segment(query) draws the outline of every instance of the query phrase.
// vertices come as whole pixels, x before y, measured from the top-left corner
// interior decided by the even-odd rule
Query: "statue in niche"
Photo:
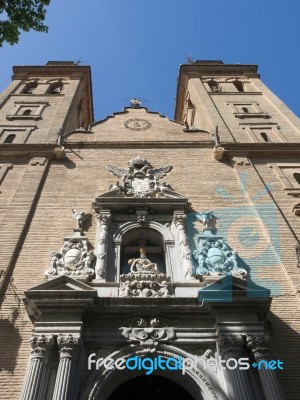
[[[146,244],[146,240],[140,240],[140,257],[131,259],[127,262],[131,266],[130,273],[120,275],[120,289],[119,293],[120,297],[169,297],[174,295],[174,285],[171,281],[171,278],[167,275],[159,271],[157,264],[147,258],[145,248]]]
[[[140,248],[140,258],[128,260],[128,264],[131,266],[130,271],[133,273],[142,273],[147,272],[158,274],[159,272],[158,268],[156,263],[151,262],[150,260],[146,258],[145,250],[144,248]]]

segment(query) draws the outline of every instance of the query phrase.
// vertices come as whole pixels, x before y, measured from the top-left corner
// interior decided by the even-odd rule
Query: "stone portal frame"
[[[155,221],[149,221],[146,227],[142,227],[143,230],[148,229],[158,233],[161,235],[163,248],[162,249],[165,256],[165,260],[166,274],[170,276],[172,281],[176,281],[180,280],[179,268],[176,255],[175,248],[175,241],[174,237],[169,228],[164,225]],[[123,239],[125,235],[130,234],[130,231],[137,229],[141,229],[141,225],[135,221],[130,221],[121,225],[116,233],[114,234],[113,239],[115,250],[115,268],[117,280],[118,283],[120,279],[121,269],[121,261],[122,247],[124,243]]]
[[[186,371],[184,376],[181,371],[170,371],[156,370],[155,374],[169,379],[180,385],[196,400],[229,400],[220,384],[218,375],[212,372],[208,369],[204,369],[199,361],[192,370]],[[132,371],[127,369],[119,370],[115,368],[106,371],[103,366],[92,372],[81,392],[79,400],[107,400],[117,387],[128,380],[132,379],[145,374],[145,372],[137,370]],[[108,356],[115,360],[119,358],[128,358],[136,356],[153,358],[159,355],[165,359],[182,357],[183,359],[190,358],[190,354],[174,346],[161,346],[151,349],[139,345],[134,347],[127,346],[119,351],[114,352]]]

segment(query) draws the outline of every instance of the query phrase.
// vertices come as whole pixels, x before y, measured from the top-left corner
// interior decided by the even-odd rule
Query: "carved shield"
[[[66,252],[64,257],[65,265],[69,266],[77,264],[80,260],[81,258],[81,252],[80,250],[75,248],[76,249],[71,249]]]

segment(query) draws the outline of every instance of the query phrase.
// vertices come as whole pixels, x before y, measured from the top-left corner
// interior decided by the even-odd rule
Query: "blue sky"
[[[0,87],[1,91],[9,84],[13,65],[43,65],[49,60],[81,60],[92,67],[95,119],[99,120],[129,104],[125,99],[136,96],[147,100],[143,105],[154,111],[159,111],[170,118],[174,116],[176,87],[179,65],[186,62],[186,57],[191,55],[193,59],[209,59],[222,60],[226,63],[241,63],[258,64],[262,79],[299,117],[300,113],[300,82],[298,75],[300,56],[300,31],[299,27],[300,7],[300,0],[205,0],[127,0],[52,0],[47,13],[46,23],[49,27],[49,34],[31,32],[22,34],[18,45],[0,47]]]

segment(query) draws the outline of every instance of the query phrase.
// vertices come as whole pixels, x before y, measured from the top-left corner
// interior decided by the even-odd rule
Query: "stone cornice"
[[[32,66],[13,66],[13,79],[23,79],[29,76],[53,76],[58,77],[63,76],[67,76],[71,78],[79,77],[85,75],[90,79],[91,74],[91,70],[90,66],[68,65],[63,65],[54,65]]]
[[[7,157],[5,156],[12,157],[10,156],[19,157],[47,157],[54,158],[54,150],[58,147],[56,143],[50,144],[41,144],[43,143],[35,144],[15,144],[0,144],[0,151],[1,157]]]
[[[283,158],[300,155],[300,141],[293,143],[248,143],[222,143],[219,147],[224,148],[223,156],[224,154],[224,159],[228,158],[237,157],[260,158],[260,157],[264,158],[269,157]]]

